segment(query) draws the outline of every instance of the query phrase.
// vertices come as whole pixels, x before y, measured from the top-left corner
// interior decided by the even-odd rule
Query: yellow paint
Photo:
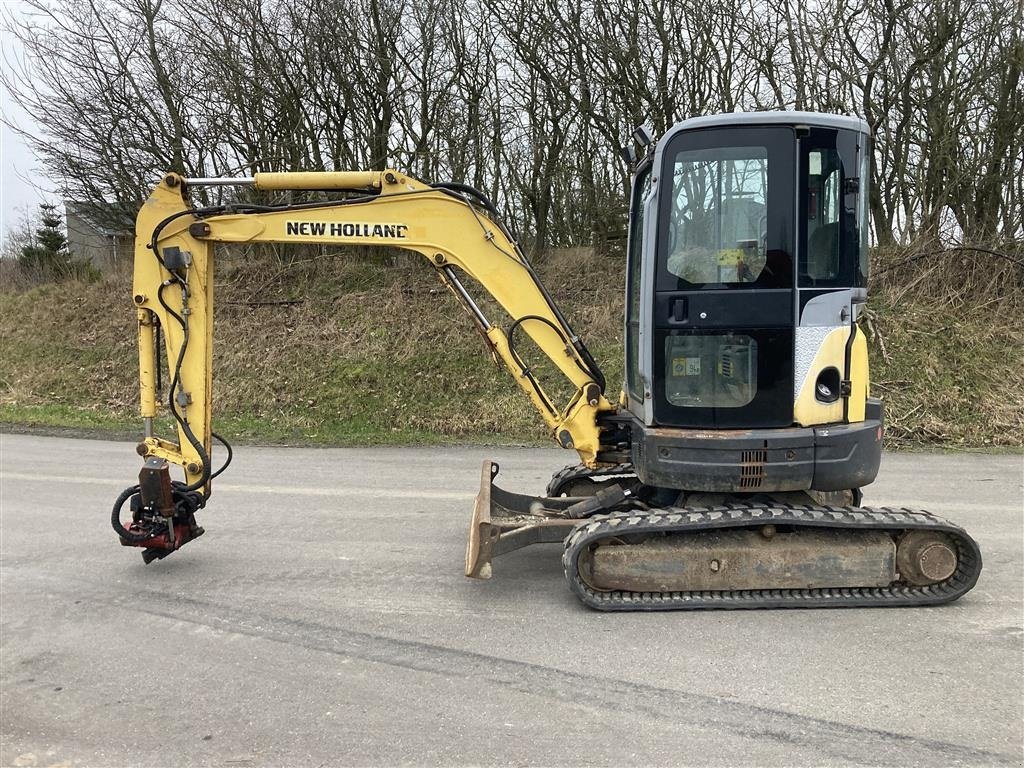
[[[192,256],[188,271],[190,340],[183,360],[181,380],[191,399],[183,411],[208,453],[211,447],[212,385],[213,244],[243,242],[318,243],[398,247],[422,254],[452,288],[442,268],[451,266],[479,283],[513,318],[537,315],[568,334],[535,284],[518,248],[484,212],[471,208],[464,201],[393,171],[322,174],[257,174],[257,183],[263,189],[380,187],[380,194],[364,202],[304,210],[298,209],[252,214],[231,214],[203,218],[209,234],[190,235],[189,225],[196,221],[181,193],[181,179],[168,174],[143,206],[137,219],[133,295],[140,298],[140,386],[143,414],[147,416],[156,382],[153,361],[145,356],[146,343],[152,345],[153,326],[141,323],[147,312],[159,320],[172,368],[183,344],[180,325],[158,300],[158,289],[171,275],[159,264],[149,245],[157,226],[174,214],[183,214],[163,227],[157,238],[159,252],[173,245]],[[592,405],[583,394],[593,381],[577,364],[576,352],[546,323],[534,320],[521,323],[519,332],[529,336],[576,388],[567,405],[553,404],[546,393],[534,389],[513,357],[505,334],[499,327],[481,328],[496,360],[503,362],[556,436],[566,430],[584,463],[594,466],[599,445],[598,414],[616,409],[603,395]],[[155,438],[145,441],[150,454],[183,466],[201,461],[179,427],[178,443]],[[163,299],[175,313],[181,314],[183,303],[180,287],[174,284],[164,289]],[[194,482],[200,474],[186,472],[187,481]],[[469,290],[473,280],[463,280]]]
[[[815,398],[815,383],[820,372],[829,367],[835,367],[840,373],[840,378],[844,377],[846,346],[851,331],[845,327],[832,330],[822,342],[804,380],[794,405],[794,417],[796,422],[803,426],[843,422],[843,398],[833,403],[822,403]],[[869,386],[869,377],[866,340],[859,328],[851,352],[851,369],[850,373],[851,389],[848,408],[848,422],[853,423],[864,420],[867,394]]]
[[[851,352],[851,369],[850,373],[851,387],[851,394],[849,400],[848,419],[851,424],[865,420],[866,401],[869,394],[870,386],[869,365],[866,338],[863,332],[859,328]]]
[[[150,457],[163,458],[173,463],[182,464],[182,459],[179,444],[170,441],[154,437],[148,437],[143,440],[141,444],[145,446],[145,457]]]

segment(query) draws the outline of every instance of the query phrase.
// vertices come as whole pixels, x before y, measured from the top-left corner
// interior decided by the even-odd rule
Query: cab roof
[[[800,125],[815,126],[856,131],[869,134],[870,130],[866,122],[858,117],[803,111],[763,111],[761,112],[744,112],[728,113],[690,118],[677,123],[667,132],[665,136],[692,129],[718,127],[735,127],[761,125]]]

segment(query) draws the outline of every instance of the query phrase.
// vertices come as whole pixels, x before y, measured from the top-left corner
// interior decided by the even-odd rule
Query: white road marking
[[[319,497],[335,497],[354,496],[378,498],[460,500],[473,499],[476,494],[462,491],[407,490],[383,488],[376,489],[363,486],[325,487],[246,485],[221,483],[217,482],[214,489],[218,492],[243,492],[249,494],[278,494]],[[0,481],[11,480],[41,483],[61,483],[108,486],[123,486],[122,482],[112,479],[78,476],[56,475],[47,475],[0,471]]]

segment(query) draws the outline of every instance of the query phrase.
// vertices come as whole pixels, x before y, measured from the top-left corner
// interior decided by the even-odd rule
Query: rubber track
[[[622,463],[616,465],[594,469],[589,468],[582,464],[570,465],[565,467],[553,475],[548,484],[545,493],[546,497],[560,497],[563,487],[579,479],[587,479],[599,481],[604,477],[630,475],[635,478],[636,474],[632,463]]]
[[[959,526],[924,511],[886,508],[774,505],[729,505],[704,509],[669,508],[647,512],[629,512],[591,518],[577,526],[567,538],[563,555],[563,568],[571,590],[588,606],[602,611],[642,611],[712,609],[911,606],[936,605],[956,600],[976,584],[982,568],[982,557],[976,542]],[[597,591],[581,581],[578,569],[579,557],[593,544],[606,537],[649,533],[696,532],[766,524],[857,530],[896,531],[926,529],[943,532],[952,538],[957,547],[958,565],[953,575],[944,582],[924,587],[911,586],[897,582],[885,588],[838,588],[671,592]]]

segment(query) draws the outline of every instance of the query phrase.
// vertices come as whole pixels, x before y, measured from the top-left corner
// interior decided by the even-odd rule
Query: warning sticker
[[[688,376],[699,376],[701,369],[699,357],[678,357],[672,359],[672,374],[675,377]]]

